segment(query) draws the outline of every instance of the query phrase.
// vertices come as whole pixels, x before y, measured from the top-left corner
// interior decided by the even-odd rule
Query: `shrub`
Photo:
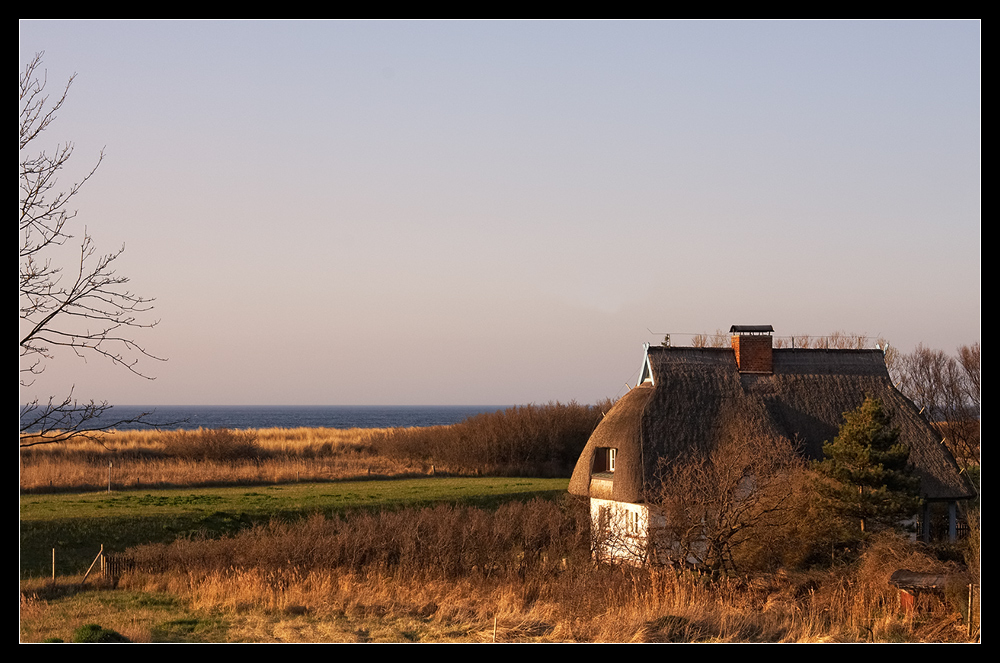
[[[97,624],[92,623],[82,625],[73,632],[73,643],[127,643],[131,641],[128,638],[113,630],[105,628]]]
[[[389,569],[415,575],[450,578],[481,574],[508,577],[551,573],[563,558],[580,555],[589,559],[588,533],[589,515],[584,504],[569,500],[564,504],[537,499],[525,503],[511,502],[500,506],[496,511],[447,505],[328,517],[318,515],[292,523],[276,521],[220,539],[186,539],[167,544],[150,544],[130,550],[136,569],[158,572],[180,569],[209,572],[233,569],[298,570],[304,571],[338,569],[353,571]]]
[[[259,444],[256,431],[250,430],[234,430],[222,428],[218,429],[199,429],[195,431],[178,431],[172,435],[167,444],[168,453],[176,457],[191,460],[233,461],[250,460],[256,461],[262,459],[266,454]]]
[[[377,452],[393,458],[433,463],[451,471],[507,475],[556,476],[569,476],[590,435],[612,403],[606,402],[593,406],[557,403],[517,406],[499,412],[478,414],[452,426],[387,430],[373,438],[373,445]]]

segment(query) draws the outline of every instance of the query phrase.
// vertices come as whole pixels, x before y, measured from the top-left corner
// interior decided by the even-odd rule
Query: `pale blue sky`
[[[73,140],[77,148],[67,184],[106,149],[106,161],[78,199],[79,217],[105,250],[127,243],[120,269],[138,292],[155,298],[159,327],[137,335],[149,349],[170,362],[144,364],[156,381],[144,381],[98,362],[58,356],[35,387],[41,395],[76,383],[78,396],[131,404],[480,404],[594,400],[618,394],[640,366],[643,342],[660,342],[655,333],[710,333],[734,324],[772,324],[779,335],[853,331],[884,336],[905,352],[919,342],[949,351],[981,337],[981,25],[975,22],[20,22],[20,67],[42,49],[52,90],[77,73],[68,101],[44,144]]]

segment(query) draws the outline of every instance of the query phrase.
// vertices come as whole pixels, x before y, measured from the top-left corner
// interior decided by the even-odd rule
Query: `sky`
[[[117,266],[133,291],[154,299],[156,327],[136,331],[135,339],[160,360],[142,360],[143,379],[98,359],[57,352],[35,384],[21,390],[22,401],[73,390],[76,397],[137,405],[468,405],[595,401],[620,395],[637,376],[646,342],[658,344],[668,332],[675,346],[735,324],[772,324],[777,336],[827,334],[839,330],[885,338],[904,353],[921,344],[950,352],[981,337],[981,25],[978,21],[757,22],[341,22],[19,21],[19,68],[40,50],[51,93],[77,73],[64,107],[36,145],[49,151],[69,140],[76,149],[59,182],[66,189],[106,156],[75,200],[74,241],[87,229],[102,252],[127,247]]]

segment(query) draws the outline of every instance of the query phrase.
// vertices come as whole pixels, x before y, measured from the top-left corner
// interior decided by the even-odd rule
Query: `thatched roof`
[[[937,432],[920,416],[915,406],[892,385],[880,350],[773,349],[773,373],[739,373],[732,348],[649,347],[647,352],[648,364],[653,380],[637,387],[620,399],[593,433],[576,466],[569,487],[571,494],[590,495],[590,476],[595,450],[601,447],[618,448],[612,493],[614,500],[641,503],[648,491],[655,490],[657,468],[661,458],[680,459],[710,453],[727,434],[782,436],[799,443],[803,454],[810,459],[822,459],[822,445],[837,435],[844,413],[860,406],[867,395],[879,399],[901,432],[900,439],[911,448],[910,459],[921,479],[922,496],[934,500],[966,499],[972,494]]]

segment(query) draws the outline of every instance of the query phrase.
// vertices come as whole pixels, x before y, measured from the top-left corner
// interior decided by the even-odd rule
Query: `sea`
[[[87,429],[123,420],[133,419],[145,412],[151,413],[144,419],[158,428],[169,430],[207,428],[227,428],[234,429],[319,427],[348,429],[356,428],[418,427],[455,424],[475,415],[503,410],[509,406],[152,406],[146,407],[115,405],[100,419],[88,422]],[[122,431],[149,428],[140,424],[126,423],[115,427]]]

